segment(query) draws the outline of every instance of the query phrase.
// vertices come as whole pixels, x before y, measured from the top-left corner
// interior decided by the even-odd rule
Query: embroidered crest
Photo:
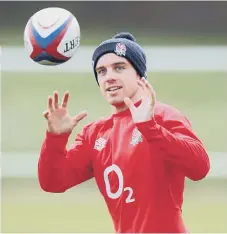
[[[94,148],[95,149],[99,151],[100,151],[104,148],[105,148],[107,140],[103,138],[100,138],[96,140]]]
[[[132,136],[132,138],[130,144],[134,146],[140,142],[142,142],[143,141],[142,136],[142,135],[136,127],[133,131]]]
[[[126,46],[122,43],[118,43],[116,44],[115,53],[119,56],[125,56],[126,54]]]

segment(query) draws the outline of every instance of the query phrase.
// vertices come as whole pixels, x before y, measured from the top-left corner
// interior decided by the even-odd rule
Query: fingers
[[[129,108],[131,112],[134,111],[135,107],[131,99],[127,97],[125,97],[124,100],[125,105]]]
[[[58,92],[56,91],[54,91],[53,96],[49,96],[48,99],[48,109],[50,113],[54,111],[54,109],[57,109],[58,107]]]
[[[54,104],[54,108],[57,109],[58,109],[58,96],[59,96],[57,91],[55,91],[53,97],[54,95],[54,100],[53,98]]]
[[[77,125],[78,123],[79,122],[87,116],[87,112],[86,111],[82,111],[84,112],[81,112],[73,118],[74,125]]]
[[[151,96],[151,105],[153,108],[156,102],[156,94],[152,86],[148,83],[148,89],[150,90]]]
[[[145,85],[150,95],[151,106],[153,107],[155,105],[156,99],[156,94],[153,88],[150,83],[146,80],[146,81]]]
[[[137,82],[139,86],[142,86],[140,87],[144,90],[143,91],[147,92],[146,91],[145,81],[144,83],[142,80],[143,79],[137,81]]]
[[[138,80],[138,84],[142,89],[144,91],[146,98],[147,96],[150,101],[150,93],[146,86],[147,81],[148,82],[145,78],[141,78],[141,80]],[[147,98],[144,99],[147,100]]]
[[[53,98],[54,97],[50,96],[48,98],[48,109],[50,113],[54,111],[53,104]]]
[[[144,83],[142,84],[144,85],[140,84],[142,88],[143,85],[143,90],[145,86],[145,89],[149,97],[148,96],[150,104],[153,108],[154,107],[156,100],[156,94],[153,88],[149,82],[143,77],[142,76],[140,83]]]
[[[62,100],[62,107],[65,108],[67,107],[69,96],[69,92],[68,91],[66,92],[65,93]]]
[[[43,116],[47,119],[48,119],[49,111],[44,111],[43,114]]]
[[[50,113],[54,111],[54,110],[59,108],[59,95],[57,91],[54,91],[53,96],[49,96],[48,99],[48,109]],[[65,92],[65,93],[62,99],[62,103],[61,107],[66,108],[67,106],[68,101],[69,97],[69,92]]]

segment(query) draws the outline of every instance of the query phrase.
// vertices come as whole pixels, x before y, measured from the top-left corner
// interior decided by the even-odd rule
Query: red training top
[[[68,151],[66,147],[70,132],[58,135],[47,132],[42,147],[38,167],[38,177],[41,188],[48,192],[58,193],[63,192],[72,187],[94,177],[101,193],[105,200],[112,218],[116,232],[144,233],[149,232],[174,233],[187,232],[182,219],[182,207],[185,176],[192,180],[200,180],[206,176],[210,168],[209,159],[203,145],[192,130],[190,122],[177,110],[167,105],[158,102],[155,107],[155,115],[153,119],[147,122],[134,124],[129,109],[117,114],[113,114],[110,118],[89,124],[77,135],[74,143]]]

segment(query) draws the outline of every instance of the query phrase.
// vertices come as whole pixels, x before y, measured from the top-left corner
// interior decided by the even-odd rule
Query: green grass
[[[58,90],[62,96],[64,90],[69,90],[71,94],[71,98],[69,102],[69,110],[72,115],[76,115],[80,111],[86,109],[89,114],[87,118],[81,122],[72,135],[71,141],[77,132],[87,123],[98,119],[104,116],[108,116],[111,112],[110,108],[100,94],[99,89],[95,81],[93,74],[89,73],[18,73],[2,72],[2,135],[2,150],[14,152],[35,151],[39,151],[45,132],[46,122],[42,115],[47,106],[47,98],[54,90]],[[167,72],[165,73],[153,73],[149,74],[149,80],[153,85],[156,91],[158,99],[179,109],[190,119],[197,134],[201,138],[208,150],[213,151],[227,151],[226,138],[227,140],[227,110],[226,106],[227,100],[227,94],[226,90],[227,84],[227,74],[219,72],[207,72],[195,73],[191,72],[185,73],[177,73]]]
[[[2,183],[2,232],[21,233],[45,233],[50,232],[55,233],[59,232],[63,233],[72,232],[99,232],[106,233],[114,231],[111,219],[104,201],[93,180],[91,180],[62,194],[53,194],[42,192],[36,180],[28,179],[4,179]],[[199,182],[195,182],[187,181],[185,193],[185,200],[183,206],[183,215],[185,223],[191,233],[196,232],[210,233],[227,232],[226,220],[227,200],[226,194],[227,194],[226,180],[223,181],[219,180],[204,180]]]

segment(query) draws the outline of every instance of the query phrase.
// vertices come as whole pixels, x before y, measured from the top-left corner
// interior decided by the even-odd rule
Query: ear
[[[137,72],[136,80],[140,80],[141,78],[139,74]]]

